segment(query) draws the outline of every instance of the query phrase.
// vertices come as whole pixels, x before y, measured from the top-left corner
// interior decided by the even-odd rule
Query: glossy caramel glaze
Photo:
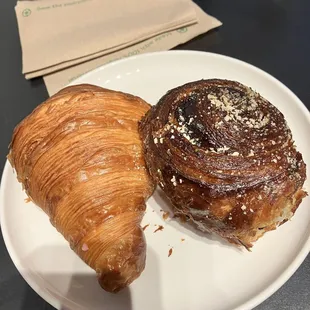
[[[115,292],[125,287],[140,275],[145,266],[146,246],[143,232],[140,223],[145,211],[145,201],[153,192],[154,186],[146,169],[142,154],[142,147],[137,128],[139,119],[148,111],[149,105],[140,98],[124,93],[113,91],[90,85],[84,84],[65,88],[40,105],[15,128],[8,157],[17,174],[18,178],[30,199],[48,214],[51,222],[68,241],[72,249],[91,267],[97,272],[99,282],[105,290]]]
[[[175,214],[194,222],[201,231],[215,232],[232,243],[244,245],[248,250],[257,239],[267,231],[274,229],[291,217],[306,194],[302,189],[306,176],[306,167],[301,155],[295,148],[291,132],[281,112],[264,98],[251,89],[239,83],[232,81],[214,79],[192,82],[171,90],[161,98],[157,105],[152,107],[140,123],[139,128],[143,141],[146,163],[152,177],[161,187],[173,204]]]

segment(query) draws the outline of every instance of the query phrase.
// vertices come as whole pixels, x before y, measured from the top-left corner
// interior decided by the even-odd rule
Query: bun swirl
[[[306,167],[301,154],[296,150],[291,132],[282,113],[268,101],[252,89],[234,81],[213,79],[193,82],[173,89],[161,98],[157,105],[152,107],[140,123],[139,129],[143,142],[146,163],[152,177],[160,186],[171,201],[176,215],[182,216],[195,223],[200,230],[208,232],[215,232],[230,242],[243,245],[249,249],[258,238],[268,231],[274,229],[286,221],[293,215],[306,193],[302,189],[306,176]]]

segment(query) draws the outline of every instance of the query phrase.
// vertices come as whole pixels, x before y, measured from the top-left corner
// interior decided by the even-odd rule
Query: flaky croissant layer
[[[30,199],[48,214],[51,222],[69,242],[72,249],[91,267],[97,272],[100,284],[105,290],[113,292],[118,291],[129,284],[139,276],[145,267],[146,246],[143,232],[140,225],[145,209],[145,202],[154,190],[154,186],[149,177],[142,154],[142,147],[137,128],[138,121],[149,110],[149,105],[140,98],[124,93],[113,91],[90,85],[83,84],[65,88],[39,106],[15,128],[8,158],[25,190]]]
[[[268,101],[248,87],[237,82],[217,79],[192,82],[173,89],[161,98],[157,105],[152,107],[140,123],[139,129],[143,142],[146,162],[153,179],[158,182],[173,204],[175,213],[192,221],[203,231],[215,232],[233,243],[242,244],[248,248],[267,231],[275,228],[289,219],[294,213],[306,193],[302,189],[306,176],[306,167],[301,154],[296,150],[292,136],[282,113]]]

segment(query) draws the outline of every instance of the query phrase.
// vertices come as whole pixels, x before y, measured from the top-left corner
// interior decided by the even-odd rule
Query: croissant
[[[145,202],[154,190],[154,185],[147,172],[142,154],[142,147],[138,132],[138,121],[150,107],[146,102],[135,96],[90,85],[84,84],[65,88],[40,105],[15,128],[8,158],[25,190],[30,199],[48,214],[51,222],[70,244],[70,246],[83,261],[96,271],[100,285],[107,291],[116,292],[127,286],[139,276],[144,269],[146,256],[146,245],[143,231],[140,225],[146,207]]]
[[[291,218],[306,194],[302,189],[306,176],[306,167],[301,155],[295,148],[291,132],[281,112],[274,106],[251,88],[234,81],[213,79],[192,82],[171,90],[159,100],[156,106],[152,107],[142,119],[139,125],[140,134],[143,141],[146,164],[152,177],[160,186],[172,203],[175,215],[186,219],[203,231],[216,233],[230,242],[250,249],[255,241],[266,232],[274,229]]]

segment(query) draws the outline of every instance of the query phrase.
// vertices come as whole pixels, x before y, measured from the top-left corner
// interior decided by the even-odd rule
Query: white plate
[[[146,269],[138,280],[118,295],[107,294],[99,288],[93,271],[84,264],[69,248],[65,240],[51,225],[47,216],[36,206],[24,202],[25,196],[10,167],[7,162],[4,171],[1,190],[1,226],[6,245],[13,261],[24,278],[36,292],[57,309],[91,309],[174,310],[214,310],[251,309],[275,292],[294,272],[308,254],[310,246],[310,199],[306,198],[291,221],[282,226],[278,230],[267,233],[254,247],[252,253],[238,250],[231,246],[224,245],[218,238],[205,236],[187,228],[174,221],[164,221],[160,210],[167,206],[158,191],[149,201],[143,224],[151,224],[145,231],[148,245]],[[175,52],[171,51],[138,56],[119,61],[92,71],[78,79],[74,83],[90,83],[135,94],[154,104],[168,90],[183,83],[204,78],[224,78],[236,80],[251,86],[268,99],[283,112],[291,128],[299,150],[303,153],[304,159],[308,166],[307,174],[310,175],[310,146],[309,142],[310,122],[309,112],[295,95],[281,83],[261,70],[238,60],[214,54],[197,52]],[[164,230],[154,233],[156,223],[165,226]],[[173,254],[168,259],[168,250],[173,247]],[[309,182],[304,186],[309,190]]]

